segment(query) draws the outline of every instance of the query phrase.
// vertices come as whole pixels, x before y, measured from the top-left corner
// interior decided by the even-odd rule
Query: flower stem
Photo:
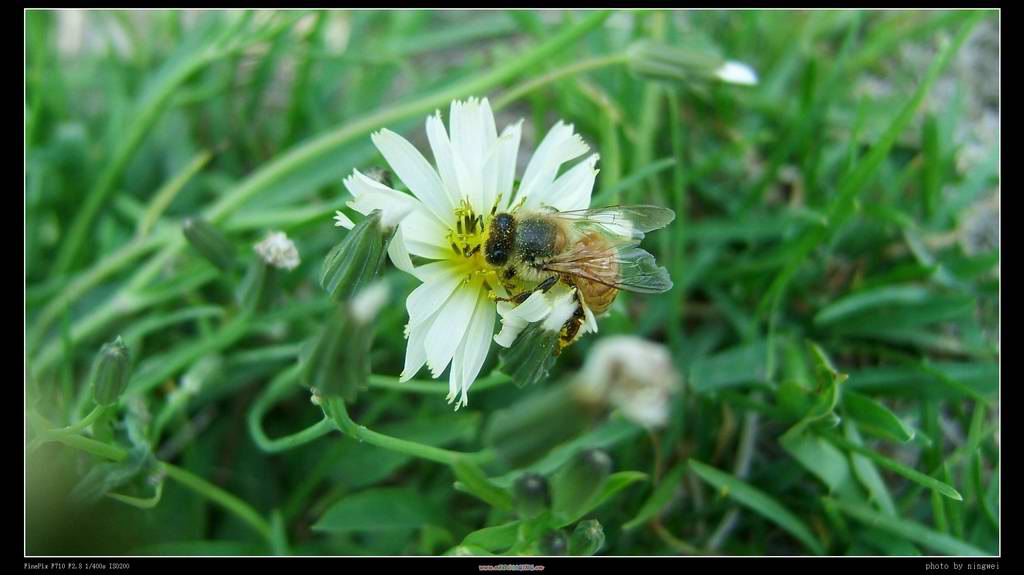
[[[553,70],[545,74],[522,83],[510,89],[497,98],[493,106],[494,111],[502,109],[512,102],[528,94],[541,87],[566,77],[597,69],[614,65],[625,64],[628,60],[628,56],[624,51],[595,57]]]
[[[450,465],[461,459],[467,459],[478,464],[485,463],[492,460],[494,456],[493,452],[486,450],[474,453],[463,453],[435,447],[393,437],[376,432],[354,422],[349,416],[343,400],[336,397],[324,398],[323,406],[325,414],[333,420],[339,430],[355,439],[369,443],[383,448]]]
[[[66,433],[76,433],[87,428],[94,423],[104,414],[107,409],[105,406],[98,405],[93,408],[93,410],[79,421],[66,427],[52,431]]]
[[[272,530],[270,524],[255,510],[241,499],[198,476],[184,469],[169,463],[163,462],[162,466],[168,477],[171,478],[197,493],[218,504],[241,519],[268,541],[272,541]]]

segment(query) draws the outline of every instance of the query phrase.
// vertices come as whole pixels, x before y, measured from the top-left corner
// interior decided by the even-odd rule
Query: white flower
[[[717,69],[715,74],[720,80],[731,83],[742,85],[756,85],[758,81],[756,73],[750,66],[744,63],[736,61],[728,61]]]
[[[594,401],[606,401],[621,409],[625,416],[643,425],[660,426],[666,422],[670,405],[670,395],[679,386],[678,376],[672,364],[670,352],[664,346],[631,336],[614,336],[601,339],[594,346],[576,380],[577,391]]]
[[[297,267],[300,262],[299,254],[295,245],[284,232],[272,232],[262,241],[254,246],[254,250],[270,265],[276,267],[291,270]]]
[[[497,306],[490,294],[507,295],[494,269],[485,264],[482,247],[491,216],[520,206],[537,207],[545,205],[561,210],[588,208],[596,172],[596,153],[556,178],[560,167],[590,150],[569,124],[556,123],[541,142],[523,174],[519,188],[513,192],[522,121],[508,126],[499,135],[488,100],[471,99],[451,103],[448,131],[439,111],[426,119],[426,132],[435,163],[431,164],[412,144],[388,129],[372,134],[373,142],[412,195],[397,191],[355,170],[344,182],[354,199],[347,205],[363,215],[380,208],[383,222],[399,223],[388,250],[392,263],[424,282],[406,300],[409,319],[406,329],[408,343],[402,381],[410,379],[426,364],[435,379],[449,368],[449,403],[458,399],[457,408],[468,403],[467,393],[484,364],[494,331]],[[537,321],[547,316],[565,298],[569,288],[562,287],[549,295],[531,295],[534,313],[521,321]],[[434,261],[414,267],[410,255]],[[520,309],[510,304],[500,304],[503,312]]]

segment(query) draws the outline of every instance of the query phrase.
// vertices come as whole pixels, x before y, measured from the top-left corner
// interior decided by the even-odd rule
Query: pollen
[[[477,215],[467,200],[463,200],[455,210],[456,221],[454,229],[450,229],[447,235],[447,239],[456,255],[471,260],[480,258],[481,250],[486,240],[487,228],[483,215]]]

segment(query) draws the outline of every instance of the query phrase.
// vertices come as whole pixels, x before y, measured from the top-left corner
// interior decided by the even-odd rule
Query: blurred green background
[[[277,454],[261,450],[246,422],[258,397],[294,363],[301,344],[318,331],[331,306],[317,282],[323,258],[342,235],[330,220],[348,197],[340,179],[355,168],[385,167],[368,134],[386,126],[427,150],[423,119],[455,98],[489,96],[500,126],[525,117],[521,162],[558,118],[570,122],[601,157],[593,204],[650,203],[673,207],[678,219],[644,244],[672,274],[676,287],[665,295],[620,297],[597,333],[566,350],[547,383],[528,389],[503,384],[474,389],[469,407],[454,414],[444,400],[446,381],[396,386],[404,355],[405,298],[417,280],[389,267],[392,301],[376,322],[371,388],[347,408],[356,421],[387,434],[459,451],[480,450],[482,430],[497,411],[567,381],[600,337],[628,333],[666,344],[685,383],[664,429],[644,430],[615,415],[549,457],[551,466],[587,446],[607,449],[617,472],[638,472],[634,480],[589,514],[605,531],[601,554],[845,555],[992,554],[999,552],[999,25],[997,12],[713,11],[648,12],[479,11],[231,12],[30,10],[26,14],[26,410],[30,445],[48,424],[66,426],[92,410],[88,373],[100,345],[120,334],[132,350],[133,379],[119,407],[96,422],[87,436],[133,455],[112,464],[67,440],[27,448],[27,554],[439,554],[452,551],[473,531],[509,523],[513,515],[454,487],[451,467],[356,441],[337,433]],[[283,230],[297,242],[303,265],[284,276],[274,306],[250,320],[237,322],[238,273],[221,273],[183,241],[180,222],[200,214],[218,228],[245,262],[268,230]],[[713,59],[743,61],[758,72],[757,86],[732,86],[691,71],[653,78],[630,50],[642,39]],[[319,420],[307,391],[291,384],[263,420],[268,435],[283,436]],[[493,350],[482,374],[498,363]],[[484,468],[494,478],[512,470]]]

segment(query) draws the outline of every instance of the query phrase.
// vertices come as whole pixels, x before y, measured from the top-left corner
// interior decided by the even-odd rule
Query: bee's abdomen
[[[581,278],[577,277],[575,282],[587,305],[594,314],[600,314],[607,310],[617,296],[619,289]]]
[[[593,272],[603,278],[607,278],[609,283],[613,283],[618,276],[619,266],[614,250],[610,250],[606,241],[598,234],[591,233],[584,236],[580,241],[588,252],[605,255],[591,259],[587,267]],[[618,289],[607,284],[576,276],[574,282],[586,304],[594,314],[604,313],[618,295]]]

